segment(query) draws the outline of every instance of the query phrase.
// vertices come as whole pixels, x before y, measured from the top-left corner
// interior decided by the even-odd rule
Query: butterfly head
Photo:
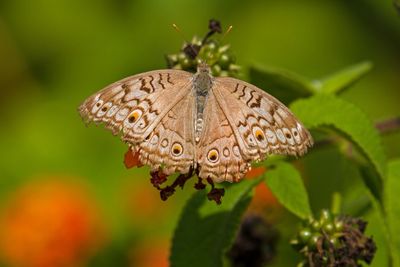
[[[197,67],[197,73],[200,74],[210,74],[211,72],[209,67],[206,62],[203,61],[199,63]]]

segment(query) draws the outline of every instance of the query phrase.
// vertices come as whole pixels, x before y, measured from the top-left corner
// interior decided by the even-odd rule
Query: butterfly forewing
[[[79,108],[80,113],[86,122],[93,122],[103,123],[116,134],[123,131],[123,139],[129,141],[134,145],[144,140],[151,131],[167,112],[169,107],[171,108],[185,96],[188,94],[191,75],[183,71],[177,71],[162,70],[158,71],[153,71],[129,77],[114,83],[88,98]]]

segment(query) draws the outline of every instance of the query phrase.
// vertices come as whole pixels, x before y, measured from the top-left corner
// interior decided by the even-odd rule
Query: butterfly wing
[[[152,169],[158,169],[162,164],[168,174],[178,170],[185,174],[193,163],[193,110],[194,106],[193,99],[189,94],[192,87],[192,73],[176,70],[160,70],[140,74],[123,79],[108,86],[90,97],[78,109],[83,119],[88,122],[104,123],[115,134],[122,132],[122,139],[131,145],[135,152],[139,152],[142,163],[150,165]]]
[[[295,117],[289,109],[275,98],[251,84],[232,78],[217,78],[213,90],[217,101],[222,108],[228,120],[233,127],[236,139],[240,145],[241,150],[245,158],[253,160],[263,159],[268,154],[303,155],[313,143],[312,137],[305,127]]]
[[[195,107],[194,98],[192,94],[188,92],[186,96],[175,105],[162,119],[144,142],[140,143],[140,162],[151,166],[152,170],[157,170],[161,167],[163,167],[163,173],[168,175],[177,172],[184,174],[189,172],[190,168],[194,166],[194,109]]]
[[[103,123],[116,134],[122,131],[122,139],[130,144],[140,155],[141,163],[150,165],[153,170],[163,167],[164,173],[169,174],[176,172],[187,173],[191,167],[199,167],[199,177],[205,179],[209,177],[218,182],[225,181],[236,181],[242,178],[248,170],[251,161],[264,158],[267,153],[300,155],[305,153],[313,141],[309,133],[285,106],[273,97],[252,85],[232,78],[216,78],[208,96],[204,112],[204,129],[198,144],[194,146],[194,98],[190,92],[192,88],[192,74],[183,71],[173,70],[162,70],[149,72],[133,76],[114,83],[88,98],[79,108],[81,116],[89,122]]]
[[[198,177],[205,179],[210,178],[217,182],[228,181],[232,182],[237,181],[243,177],[248,170],[250,165],[246,159],[242,156],[241,150],[233,131],[232,127],[212,91],[210,91],[207,100],[204,111],[204,129],[196,149],[196,155],[199,171]]]
[[[134,143],[142,141],[169,110],[171,108],[187,94],[188,87],[190,82],[191,74],[183,71],[173,70],[161,70],[148,72],[129,77],[114,83],[101,90],[87,99],[79,108],[80,115],[87,122],[92,122],[103,123],[116,134],[123,131],[123,138]]]

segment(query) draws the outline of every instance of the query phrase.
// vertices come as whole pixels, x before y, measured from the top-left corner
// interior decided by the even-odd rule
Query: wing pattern
[[[182,71],[159,70],[145,73],[126,78],[110,85],[90,97],[78,108],[83,119],[88,122],[102,123],[116,135],[122,133],[122,139],[130,145],[134,153],[139,152],[142,163],[150,165],[154,171],[164,165],[164,171],[169,174],[177,171],[185,173],[193,166],[194,157],[192,120],[188,121],[193,113],[193,97],[190,96],[192,74]]]
[[[195,142],[194,126],[196,118],[196,99],[192,92],[193,84],[193,75],[184,71],[172,70],[160,70],[140,74],[126,78],[110,85],[87,99],[78,109],[82,117],[86,122],[102,123],[116,135],[121,133],[121,138],[133,148],[134,153],[139,153],[140,162],[151,166],[152,171],[161,170],[167,175],[177,172],[185,174],[194,169],[198,169],[198,176],[204,179],[211,178],[217,182],[227,181],[234,182],[242,179],[250,167],[250,162],[264,159],[269,154],[303,155],[313,143],[311,135],[287,108],[276,99],[255,86],[233,78],[213,78],[213,84],[208,93],[204,109],[204,126],[199,141]]]

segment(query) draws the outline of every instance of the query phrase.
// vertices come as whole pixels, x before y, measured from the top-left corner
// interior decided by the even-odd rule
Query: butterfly
[[[132,150],[139,155],[140,162],[151,167],[152,171],[161,171],[167,175],[177,172],[183,174],[196,170],[197,176],[201,179],[211,179],[215,182],[237,182],[250,170],[251,162],[265,159],[267,155],[276,154],[301,156],[314,144],[311,135],[287,107],[272,96],[253,85],[238,79],[227,77],[213,77],[208,65],[204,62],[199,64],[195,74],[179,70],[157,70],[143,73],[122,79],[108,86],[86,99],[79,108],[80,115],[87,122],[102,123],[116,135],[121,134],[122,140],[129,144]]]

